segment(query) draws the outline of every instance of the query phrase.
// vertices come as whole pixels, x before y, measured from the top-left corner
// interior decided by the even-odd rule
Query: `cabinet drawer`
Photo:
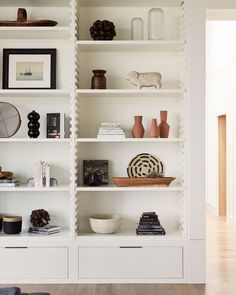
[[[102,279],[109,279],[138,278],[143,279],[147,278],[151,279],[166,278],[183,278],[183,255],[182,247],[143,247],[139,248],[105,247],[81,247],[79,250],[79,279],[89,279],[93,278]]]
[[[0,278],[3,279],[62,279],[68,277],[68,250],[65,246],[65,248],[0,248],[0,259],[1,263],[0,272]]]

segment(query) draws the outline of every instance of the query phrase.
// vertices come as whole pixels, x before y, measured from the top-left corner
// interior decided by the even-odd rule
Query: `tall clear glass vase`
[[[149,10],[148,20],[149,22],[149,40],[164,40],[164,11],[160,8],[153,8]]]

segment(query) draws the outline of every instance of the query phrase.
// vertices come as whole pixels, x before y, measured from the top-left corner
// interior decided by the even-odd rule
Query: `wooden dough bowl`
[[[22,8],[19,8],[18,11],[17,15],[17,19],[16,21],[0,20],[0,26],[26,26],[30,27],[45,26],[56,26],[57,24],[57,22],[52,20],[27,20],[27,13],[26,9]]]

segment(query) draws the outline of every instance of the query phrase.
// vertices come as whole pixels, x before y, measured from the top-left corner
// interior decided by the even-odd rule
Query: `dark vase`
[[[105,78],[106,71],[104,70],[93,70],[94,76],[93,74],[91,85],[91,89],[106,89],[106,76]]]
[[[143,138],[145,131],[145,130],[142,123],[142,116],[134,116],[134,119],[135,123],[132,130],[132,134],[134,138]]]
[[[31,138],[38,138],[38,137],[40,134],[39,130],[40,126],[39,119],[40,119],[40,115],[37,112],[33,111],[32,112],[28,114],[29,123],[28,124],[29,131],[28,132],[28,136]]]
[[[159,126],[160,130],[160,137],[163,138],[168,138],[169,134],[170,127],[168,123],[167,122],[167,113],[169,112],[165,111],[160,111],[161,122]]]

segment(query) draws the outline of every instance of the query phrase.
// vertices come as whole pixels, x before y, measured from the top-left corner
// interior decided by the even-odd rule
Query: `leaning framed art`
[[[56,89],[56,49],[3,49],[3,89]]]

